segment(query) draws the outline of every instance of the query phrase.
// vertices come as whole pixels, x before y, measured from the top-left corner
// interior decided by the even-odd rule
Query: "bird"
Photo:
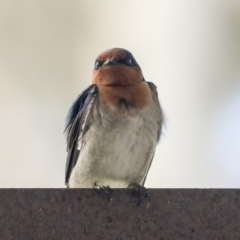
[[[67,147],[67,154],[65,178],[65,183],[68,188],[102,188],[106,190],[108,188],[132,188],[143,189],[155,153],[156,147],[161,135],[163,122],[163,112],[158,97],[157,86],[153,83],[145,80],[140,67],[130,51],[122,48],[111,48],[100,53],[95,61],[92,77],[92,84],[83,91],[76,99],[73,103],[67,115],[65,128]]]

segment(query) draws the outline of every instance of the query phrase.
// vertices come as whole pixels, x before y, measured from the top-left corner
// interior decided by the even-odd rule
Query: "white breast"
[[[139,110],[132,115],[126,115],[116,116],[115,111],[107,112],[103,111],[104,107],[100,112],[99,108],[95,108],[88,118],[95,118],[90,128],[81,140],[81,149],[78,161],[71,175],[69,183],[70,187],[76,187],[89,188],[93,187],[95,183],[98,185],[108,185],[113,188],[125,188],[131,183],[135,183],[142,184],[147,172],[154,153],[157,140],[157,132],[159,128],[156,121],[156,114],[153,107],[146,107],[145,109]]]

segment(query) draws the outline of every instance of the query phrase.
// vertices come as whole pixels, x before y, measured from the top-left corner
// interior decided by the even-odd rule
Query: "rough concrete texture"
[[[142,202],[139,206],[135,206],[137,201],[129,192],[129,190],[112,190],[112,200],[108,201],[104,196],[91,189],[0,189],[0,239],[92,239],[163,239],[201,239],[205,240],[220,239],[240,239],[240,190],[234,189],[153,189],[148,189],[149,197]]]

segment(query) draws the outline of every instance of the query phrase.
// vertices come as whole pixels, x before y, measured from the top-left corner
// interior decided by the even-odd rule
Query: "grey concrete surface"
[[[112,189],[112,200],[108,201],[106,197],[91,189],[0,189],[0,239],[150,239],[232,239],[240,239],[240,190],[236,189],[148,189],[149,196],[138,206],[135,205],[137,200],[128,190]]]

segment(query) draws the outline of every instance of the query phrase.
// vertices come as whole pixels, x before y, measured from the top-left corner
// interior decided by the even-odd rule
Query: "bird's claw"
[[[95,182],[94,187],[98,192],[103,194],[103,195],[107,197],[108,201],[112,200],[111,199],[111,188],[107,185],[108,186],[101,185],[97,185]]]
[[[128,186],[131,190],[133,196],[137,198],[138,198],[138,200],[136,206],[138,206],[142,201],[142,200],[148,196],[147,189],[139,184],[135,183],[133,183]]]

